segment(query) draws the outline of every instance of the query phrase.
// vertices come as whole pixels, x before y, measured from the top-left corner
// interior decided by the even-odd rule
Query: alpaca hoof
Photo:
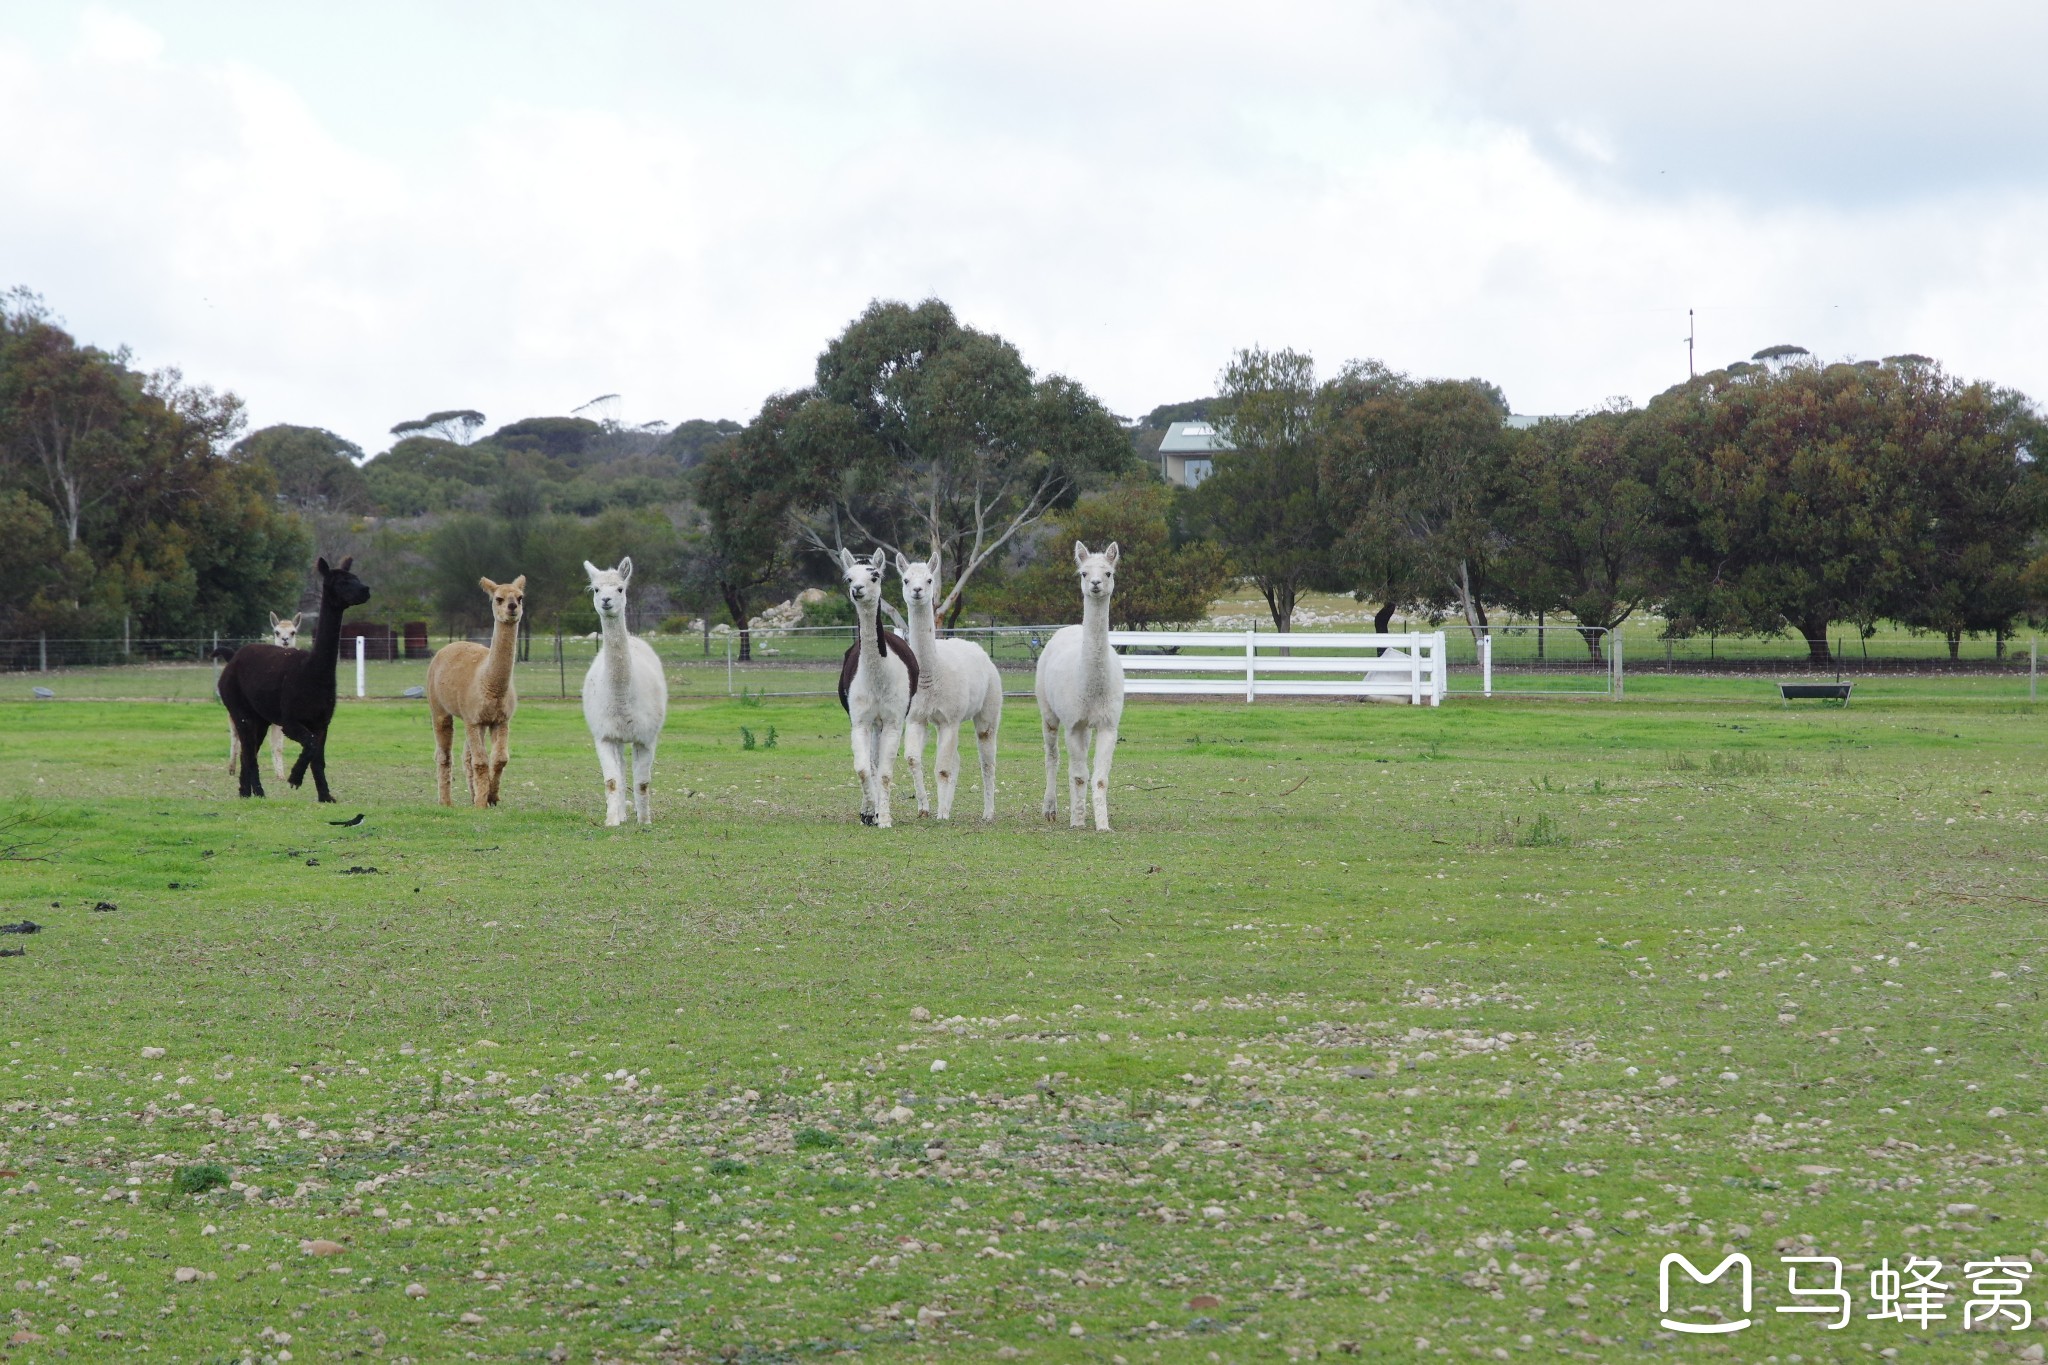
[[[871,812],[861,812],[860,817],[861,825],[870,827],[874,826],[878,823],[877,816]]]

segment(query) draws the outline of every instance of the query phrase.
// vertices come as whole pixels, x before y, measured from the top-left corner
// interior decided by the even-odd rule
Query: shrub
[[[179,1193],[195,1195],[230,1185],[230,1176],[225,1167],[216,1163],[201,1163],[179,1167],[172,1178],[173,1189]]]

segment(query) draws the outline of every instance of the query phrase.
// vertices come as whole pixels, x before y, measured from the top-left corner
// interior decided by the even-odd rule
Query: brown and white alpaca
[[[291,618],[280,618],[274,612],[269,614],[273,643],[282,649],[295,649],[297,636],[301,628],[303,613],[295,613]],[[273,725],[269,730],[274,773],[280,779],[285,778],[287,771],[284,759],[284,736],[280,727]],[[239,735],[231,718],[230,723],[230,747],[227,770],[231,775],[239,770],[241,748]]]
[[[457,717],[464,725],[463,760],[473,806],[497,806],[503,771],[509,759],[509,727],[517,705],[513,667],[526,578],[523,574],[507,585],[480,578],[480,586],[490,597],[494,624],[489,648],[467,641],[455,641],[439,649],[429,663],[426,688],[435,734],[439,803],[450,806],[453,729]]]

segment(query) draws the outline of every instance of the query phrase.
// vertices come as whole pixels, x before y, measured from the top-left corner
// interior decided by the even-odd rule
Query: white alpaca
[[[296,613],[290,618],[280,618],[272,611],[270,618],[274,644],[281,648],[294,649],[302,622],[302,613]],[[285,779],[287,772],[284,756],[284,738],[281,728],[271,725],[269,732],[274,772],[279,779]],[[241,747],[239,736],[230,720],[230,747],[227,771],[232,774],[239,772]]]
[[[972,719],[979,752],[984,821],[993,821],[995,808],[995,769],[1003,693],[1001,676],[984,649],[968,640],[937,640],[934,611],[939,594],[940,555],[936,547],[928,563],[907,562],[899,551],[894,561],[903,586],[910,642],[920,667],[918,688],[911,701],[903,739],[921,816],[929,813],[922,766],[926,726],[937,727],[937,819],[949,819],[959,775],[959,733],[962,723]]]
[[[586,560],[585,566],[600,627],[601,648],[586,675],[582,690],[583,711],[596,748],[606,787],[606,825],[624,824],[630,807],[640,824],[651,824],[651,778],[657,743],[667,715],[667,684],[662,664],[650,644],[629,634],[626,627],[626,599],[633,563],[628,556],[615,569],[601,570]],[[626,748],[632,746],[630,802],[626,784]]]
[[[877,549],[870,560],[860,560],[842,548],[839,555],[857,620],[856,640],[843,661],[838,695],[851,720],[854,767],[862,788],[861,822],[891,828],[891,794],[894,767],[909,705],[918,688],[919,674],[915,654],[905,641],[880,627],[878,616],[885,570],[884,551]]]
[[[1058,742],[1064,733],[1070,783],[1070,824],[1077,829],[1083,825],[1083,792],[1090,785],[1088,748],[1091,731],[1094,743],[1092,798],[1095,829],[1109,830],[1107,793],[1124,696],[1124,669],[1120,658],[1108,645],[1108,620],[1119,548],[1114,541],[1100,554],[1092,554],[1077,540],[1073,548],[1083,597],[1083,623],[1060,628],[1041,651],[1036,667],[1036,695],[1044,729],[1046,784],[1043,812],[1048,822],[1057,821]]]

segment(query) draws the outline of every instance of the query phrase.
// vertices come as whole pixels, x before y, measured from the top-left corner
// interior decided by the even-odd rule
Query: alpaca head
[[[302,622],[302,613],[295,613],[291,618],[280,618],[274,612],[269,615],[274,644],[282,648],[294,648]]]
[[[369,600],[371,593],[367,586],[350,571],[353,560],[352,556],[344,558],[338,565],[331,566],[323,557],[317,561],[317,570],[322,581],[323,603],[330,601],[343,608],[361,605]]]
[[[631,557],[624,557],[615,569],[600,569],[586,560],[584,565],[589,581],[594,608],[602,621],[624,616],[626,606],[626,595],[633,569]]]
[[[509,584],[498,584],[486,577],[479,580],[480,587],[491,597],[493,620],[500,624],[516,625],[520,621],[523,611],[523,601],[526,578],[523,574]]]
[[[839,556],[849,597],[858,606],[873,606],[881,600],[885,569],[884,550],[876,549],[870,558],[858,558],[842,547]]]
[[[908,562],[900,551],[895,554],[895,566],[902,583],[906,606],[914,608],[935,604],[938,596],[940,553],[935,546],[930,558],[927,562]]]
[[[1119,545],[1113,541],[1100,553],[1091,553],[1083,542],[1075,541],[1074,556],[1084,598],[1106,600],[1114,593],[1115,571],[1119,558]]]

